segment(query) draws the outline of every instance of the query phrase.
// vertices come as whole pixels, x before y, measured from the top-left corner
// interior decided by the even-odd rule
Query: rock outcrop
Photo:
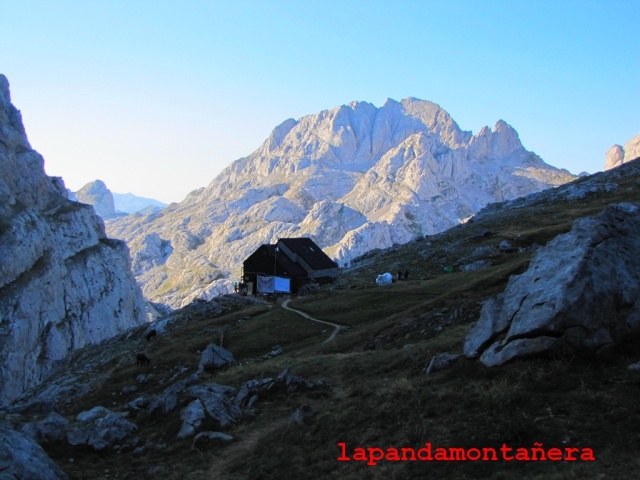
[[[69,478],[48,456],[44,450],[32,439],[25,435],[10,429],[0,427],[0,478],[7,479],[34,479],[65,480]]]
[[[487,366],[499,365],[514,359],[559,349],[573,351],[594,351],[601,347],[623,341],[640,334],[640,258],[637,254],[640,248],[640,205],[623,203],[612,205],[600,215],[576,220],[570,232],[559,236],[537,251],[528,269],[524,274],[511,277],[504,292],[488,300],[483,306],[479,320],[471,329],[465,341],[464,352],[467,357],[478,358]]]
[[[116,413],[99,406],[80,413],[76,416],[77,424],[69,428],[67,432],[67,440],[69,444],[74,446],[83,445],[89,446],[98,451],[113,447],[118,442],[137,431],[137,426],[125,419],[127,413]]]
[[[640,133],[628,141],[624,146],[616,145],[613,146],[607,151],[604,170],[608,170],[614,168],[622,164],[640,157]]]
[[[494,129],[485,127],[475,136],[461,129],[445,110],[431,102],[408,98],[399,102],[389,99],[380,109],[368,103],[356,102],[295,120],[289,119],[276,128],[260,148],[250,155],[234,162],[206,187],[193,192],[182,202],[149,216],[133,215],[107,222],[108,234],[127,241],[133,253],[136,275],[148,299],[174,307],[181,307],[197,298],[208,299],[221,293],[230,293],[239,276],[243,260],[262,244],[275,242],[278,238],[309,236],[342,267],[368,251],[410,241],[421,235],[437,233],[460,223],[489,203],[518,197],[572,180],[568,172],[551,167],[523,147],[515,130],[504,121],[498,121]]]
[[[114,217],[116,214],[114,199],[112,192],[108,189],[104,182],[100,180],[96,180],[85,185],[78,191],[74,193],[75,197],[79,202],[91,205],[93,206],[97,214],[104,219]]]
[[[25,390],[38,384],[46,377],[55,363],[75,350],[111,337],[131,327],[144,323],[146,304],[131,272],[128,248],[124,242],[107,238],[103,222],[92,207],[68,200],[67,191],[61,179],[49,177],[44,173],[44,159],[29,145],[19,111],[11,104],[8,80],[0,74],[0,203],[0,386],[0,405],[12,401]]]
[[[199,370],[205,370],[212,371],[220,368],[224,366],[233,364],[235,361],[232,353],[222,347],[215,344],[210,344],[205,349],[202,354],[199,366]]]

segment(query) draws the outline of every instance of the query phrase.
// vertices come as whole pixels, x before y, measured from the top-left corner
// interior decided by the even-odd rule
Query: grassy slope
[[[636,478],[640,460],[640,413],[636,402],[640,389],[640,374],[626,371],[627,364],[640,360],[640,348],[632,343],[593,357],[561,356],[524,360],[491,370],[474,361],[462,360],[451,369],[426,377],[423,371],[433,354],[460,351],[468,328],[477,318],[484,299],[504,289],[508,276],[525,270],[531,257],[531,244],[543,244],[558,234],[569,230],[573,219],[598,213],[609,203],[624,200],[640,201],[637,167],[630,174],[613,180],[620,185],[614,193],[596,193],[582,200],[559,203],[545,202],[495,215],[441,234],[371,256],[344,273],[339,281],[318,294],[292,301],[290,305],[320,318],[352,327],[329,344],[320,344],[330,333],[330,327],[311,323],[277,306],[256,306],[219,317],[209,315],[205,306],[183,310],[171,333],[159,336],[148,350],[156,380],[173,376],[183,365],[186,369],[178,379],[196,370],[200,350],[224,334],[224,343],[243,364],[207,376],[203,379],[237,387],[245,380],[275,375],[286,366],[311,381],[325,379],[331,389],[269,396],[257,401],[257,416],[248,418],[229,432],[238,439],[230,445],[194,451],[189,440],[179,441],[174,438],[180,426],[179,411],[189,400],[181,397],[179,408],[165,417],[136,419],[142,439],[167,443],[167,449],[136,456],[131,452],[98,454],[61,445],[47,445],[48,453],[74,478],[144,478],[149,466],[166,466],[166,478],[227,479],[338,478],[342,479],[473,478]],[[538,441],[549,447],[590,447],[595,451],[596,462],[382,462],[373,468],[360,462],[338,462],[338,442],[345,442],[351,447],[419,447],[426,442],[445,447],[531,446]],[[155,381],[139,385],[134,378],[142,371],[134,366],[131,356],[120,356],[102,367],[108,378],[81,400],[61,410],[69,415],[99,404],[115,409],[144,392],[156,393],[166,388]],[[470,272],[443,273],[443,266],[464,264],[478,247],[496,246],[505,238],[525,251],[494,254],[492,268]],[[379,288],[372,283],[377,273],[410,269],[410,280]],[[298,405],[311,404],[319,413],[304,426],[288,425],[288,418]],[[267,352],[278,343],[286,354],[263,362],[244,362]],[[121,350],[133,352],[146,346],[138,335]],[[122,388],[136,384],[141,390],[123,396]],[[601,182],[612,181],[609,173]],[[479,237],[487,229],[492,234]]]

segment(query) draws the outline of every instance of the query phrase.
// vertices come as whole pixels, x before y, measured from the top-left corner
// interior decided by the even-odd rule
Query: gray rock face
[[[229,390],[229,387],[213,384],[208,385],[202,385],[194,387],[190,390],[191,395],[199,399],[208,415],[222,428],[227,428],[238,422],[242,416],[242,412],[239,406],[232,401],[229,395],[231,393],[235,393],[235,390]]]
[[[107,187],[103,181],[99,180],[94,180],[83,187],[75,193],[76,200],[82,203],[88,204],[93,206],[97,214],[104,219],[113,217],[116,213],[114,199],[112,193]]]
[[[4,479],[36,479],[59,480],[66,480],[68,477],[48,456],[40,446],[32,439],[27,436],[13,430],[0,427],[0,477]]]
[[[607,151],[604,170],[608,170],[611,169],[637,158],[640,157],[640,134],[627,141],[624,146],[616,145],[613,146]]]
[[[198,398],[189,403],[189,405],[182,410],[180,416],[183,421],[182,426],[177,436],[178,439],[183,439],[189,436],[195,435],[196,432],[206,417],[205,411],[202,403]]]
[[[134,275],[141,275],[146,271],[157,266],[164,264],[173,251],[170,242],[161,239],[157,233],[152,233],[139,240],[140,242],[134,252],[132,257],[134,268]]]
[[[606,154],[605,165],[604,169],[607,170],[614,168],[624,163],[625,153],[623,147],[619,145],[614,145],[608,150]]]
[[[197,385],[193,386],[188,389],[188,394],[195,399],[191,402],[181,411],[180,416],[183,421],[182,426],[177,436],[178,439],[183,439],[195,435],[207,415],[213,420],[222,428],[227,428],[238,422],[241,418],[243,413],[239,405],[235,404],[232,400],[237,391],[232,387],[211,383],[212,384]]]
[[[0,74],[0,202],[0,385],[0,405],[12,401],[25,390],[38,384],[47,376],[55,362],[84,346],[102,341],[146,321],[145,301],[131,273],[128,247],[121,241],[107,239],[103,223],[92,207],[69,201],[62,180],[44,175],[44,159],[29,145],[18,110],[11,104],[7,79]]]
[[[162,411],[162,413],[166,414],[176,408],[178,401],[178,395],[185,391],[185,389],[196,382],[197,382],[198,377],[195,373],[186,378],[177,382],[166,388],[162,394],[153,401],[150,407],[150,411]]]
[[[431,102],[408,98],[398,102],[389,99],[380,109],[368,103],[356,102],[295,120],[289,119],[275,129],[262,146],[250,155],[234,162],[206,187],[192,192],[184,201],[149,216],[134,215],[107,221],[108,234],[127,241],[133,253],[136,276],[148,298],[174,308],[183,306],[198,298],[209,300],[215,296],[231,292],[244,260],[263,243],[274,243],[278,238],[308,236],[341,266],[371,250],[408,242],[421,235],[438,233],[468,218],[489,203],[511,199],[575,179],[568,172],[551,167],[523,147],[515,130],[503,121],[498,121],[493,130],[485,126],[476,136],[461,129],[445,110]]]
[[[516,358],[548,351],[554,348],[593,350],[640,334],[640,255],[640,205],[624,203],[612,205],[599,216],[580,219],[575,222],[570,232],[559,236],[537,251],[528,269],[524,274],[511,277],[504,292],[488,300],[483,307],[479,320],[471,329],[465,341],[464,352],[467,357],[478,357],[487,366],[499,365]]]

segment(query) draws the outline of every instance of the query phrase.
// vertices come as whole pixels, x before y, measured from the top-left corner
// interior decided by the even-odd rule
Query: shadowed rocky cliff
[[[124,242],[107,238],[102,221],[91,206],[76,203],[67,199],[67,192],[61,179],[47,176],[44,171],[44,160],[29,144],[19,111],[11,104],[8,79],[0,74],[0,365],[0,405],[12,401],[25,390],[38,384],[47,376],[55,362],[84,346],[102,341],[146,320],[145,301],[131,273],[128,248]]]

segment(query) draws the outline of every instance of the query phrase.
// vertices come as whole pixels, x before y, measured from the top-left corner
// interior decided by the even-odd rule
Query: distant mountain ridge
[[[515,198],[572,180],[576,177],[565,171],[549,166],[533,153],[524,149],[515,130],[501,119],[493,129],[484,126],[477,135],[462,130],[444,109],[432,102],[409,98],[399,102],[388,99],[380,109],[366,102],[355,102],[295,120],[290,118],[275,128],[263,145],[250,155],[232,163],[206,187],[191,192],[182,202],[150,216],[135,215],[107,221],[109,235],[127,240],[132,252],[134,272],[148,298],[176,308],[198,298],[208,298],[227,291],[239,275],[242,261],[263,243],[274,243],[278,238],[309,236],[342,266],[367,251],[409,241],[423,235],[440,232],[467,219],[488,203]]]
[[[144,211],[147,213],[152,213],[167,206],[167,204],[151,198],[142,197],[131,193],[122,194],[113,192],[112,194],[114,199],[115,209],[120,212],[129,213],[134,213]]]

